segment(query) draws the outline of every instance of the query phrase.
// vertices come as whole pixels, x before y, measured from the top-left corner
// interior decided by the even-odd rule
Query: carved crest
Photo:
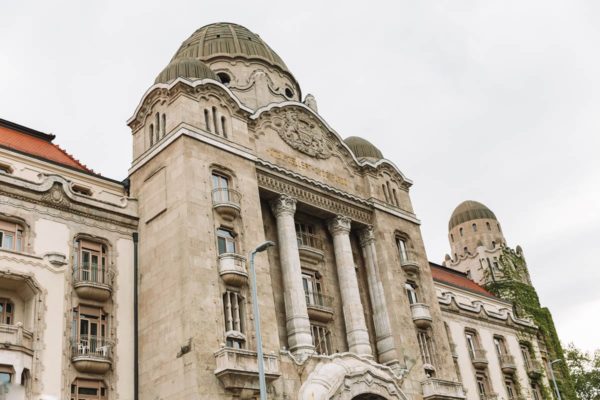
[[[273,125],[282,139],[293,148],[310,156],[322,159],[326,159],[332,156],[332,147],[319,127],[316,122],[292,110],[288,110],[282,115],[277,115],[273,117]]]
[[[53,204],[60,207],[70,207],[70,202],[63,190],[62,185],[58,183],[54,183],[51,189],[47,193],[42,196],[42,201]]]

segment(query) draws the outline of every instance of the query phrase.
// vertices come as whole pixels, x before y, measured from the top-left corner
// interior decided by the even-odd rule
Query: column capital
[[[270,201],[271,209],[276,218],[283,214],[289,214],[293,216],[296,210],[296,204],[297,200],[290,196],[285,194],[281,194],[281,195],[274,199]]]
[[[342,215],[338,215],[328,221],[328,229],[332,235],[343,234],[348,234],[351,230],[351,219]]]
[[[369,225],[365,228],[360,230],[359,233],[359,242],[361,247],[364,247],[369,245],[375,242],[375,237],[372,225]]]

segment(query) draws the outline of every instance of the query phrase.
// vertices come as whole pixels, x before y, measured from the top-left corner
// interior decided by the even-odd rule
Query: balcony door
[[[303,287],[305,294],[306,302],[308,306],[312,305],[323,306],[323,302],[320,279],[317,277],[316,273],[305,271],[303,271],[302,276]]]
[[[222,175],[213,173],[212,176],[213,191],[214,197],[213,196],[214,201],[221,202],[229,202],[229,182],[228,178]]]
[[[81,306],[74,311],[74,328],[76,329],[75,336],[78,353],[82,355],[88,354],[94,354],[102,350],[107,333],[106,315],[99,309]]]
[[[106,259],[104,246],[98,243],[95,243],[81,240],[79,241],[80,251],[80,258],[81,262],[79,279],[83,281],[101,283],[107,283],[106,276]]]

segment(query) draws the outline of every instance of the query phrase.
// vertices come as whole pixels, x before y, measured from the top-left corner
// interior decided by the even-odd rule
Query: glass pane
[[[232,240],[227,240],[227,251],[230,253],[235,253],[236,251],[235,246],[235,242]]]
[[[5,384],[10,383],[11,379],[11,374],[2,372],[1,374],[0,372],[0,384]]]
[[[4,238],[4,243],[3,247],[9,249],[13,249],[14,243],[14,236],[11,234],[5,233]]]
[[[82,268],[87,270],[90,266],[90,253],[87,251],[82,251]]]
[[[222,254],[227,252],[226,246],[226,242],[224,238],[219,237],[218,240],[218,250],[219,254]]]

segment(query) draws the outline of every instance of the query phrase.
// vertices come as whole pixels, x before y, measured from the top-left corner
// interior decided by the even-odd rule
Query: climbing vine
[[[488,268],[485,272],[486,289],[501,298],[510,301],[513,305],[516,316],[530,318],[537,326],[552,360],[557,359],[564,360],[564,353],[550,312],[547,307],[542,307],[537,294],[531,283],[527,266],[520,247],[515,251],[507,247],[503,247],[502,252],[498,260],[498,267],[494,270]],[[556,380],[563,399],[568,400],[573,400],[577,399],[572,381],[567,366],[563,361],[554,365],[556,372]],[[542,384],[543,397],[550,399],[550,389]]]

